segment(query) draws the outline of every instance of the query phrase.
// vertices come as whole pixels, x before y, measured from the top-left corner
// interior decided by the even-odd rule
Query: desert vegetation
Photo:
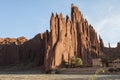
[[[70,62],[65,62],[65,67],[68,68],[69,68],[82,67],[83,63],[82,59],[80,58],[75,57],[71,57],[70,60]]]

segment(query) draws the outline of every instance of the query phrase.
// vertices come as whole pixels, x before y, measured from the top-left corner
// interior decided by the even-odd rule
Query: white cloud
[[[107,27],[111,28],[109,29],[116,28],[120,28],[120,15],[112,15],[114,16],[110,16],[106,18],[105,18],[102,20],[96,23],[98,24],[94,25],[96,26],[96,29],[98,33],[102,33],[100,32]]]
[[[97,23],[95,26],[97,27],[95,27],[97,32],[98,32],[98,34],[102,36],[104,41],[105,41],[105,42],[106,47],[108,42],[110,42],[112,45],[111,46],[115,47],[117,42],[120,40],[120,14],[116,15],[110,15],[109,17],[105,17],[105,18],[98,22]]]

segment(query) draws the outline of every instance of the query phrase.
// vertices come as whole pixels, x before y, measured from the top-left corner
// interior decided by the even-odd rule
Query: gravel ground
[[[4,74],[2,75],[1,73],[0,78],[0,80],[120,80],[120,75],[86,75],[72,74],[61,74],[57,75],[55,74],[56,75],[52,74],[48,75],[50,74],[46,75],[47,74]]]

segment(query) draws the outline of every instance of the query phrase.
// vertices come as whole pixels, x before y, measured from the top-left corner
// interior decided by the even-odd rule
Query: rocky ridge
[[[46,32],[38,34],[33,38],[29,40],[23,37],[19,38],[0,38],[0,66],[5,66],[13,64],[15,65],[17,64],[24,63],[31,64],[31,66],[45,66],[43,67],[47,70],[55,68],[61,66],[61,65],[63,61],[68,62],[69,62],[71,57],[74,56],[81,58],[83,61],[84,65],[91,65],[93,57],[94,58],[95,58],[99,57],[101,46],[103,46],[103,42],[99,44],[99,41],[97,37],[97,34],[92,25],[88,24],[88,20],[84,19],[82,14],[77,7],[72,4],[71,7],[71,17],[68,16],[67,15],[65,19],[62,14],[63,13],[54,15],[53,12],[50,19],[50,31],[46,30]],[[100,39],[100,42],[103,40],[101,39]]]

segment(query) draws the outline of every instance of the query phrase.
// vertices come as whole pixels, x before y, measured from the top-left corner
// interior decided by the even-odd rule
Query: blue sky
[[[17,37],[24,36],[28,38],[29,39],[33,37],[37,34],[41,32],[43,32],[47,29],[49,29],[49,23],[50,17],[52,12],[57,13],[55,12],[60,13],[62,12],[64,16],[64,18],[67,14],[70,15],[71,8],[71,3],[73,3],[77,6],[78,6],[80,10],[83,14],[86,19],[87,19],[90,25],[91,23],[94,27],[97,33],[102,37],[104,41],[106,46],[107,46],[108,42],[110,42],[112,46],[115,46],[118,41],[120,41],[120,0],[0,0],[0,37]]]

